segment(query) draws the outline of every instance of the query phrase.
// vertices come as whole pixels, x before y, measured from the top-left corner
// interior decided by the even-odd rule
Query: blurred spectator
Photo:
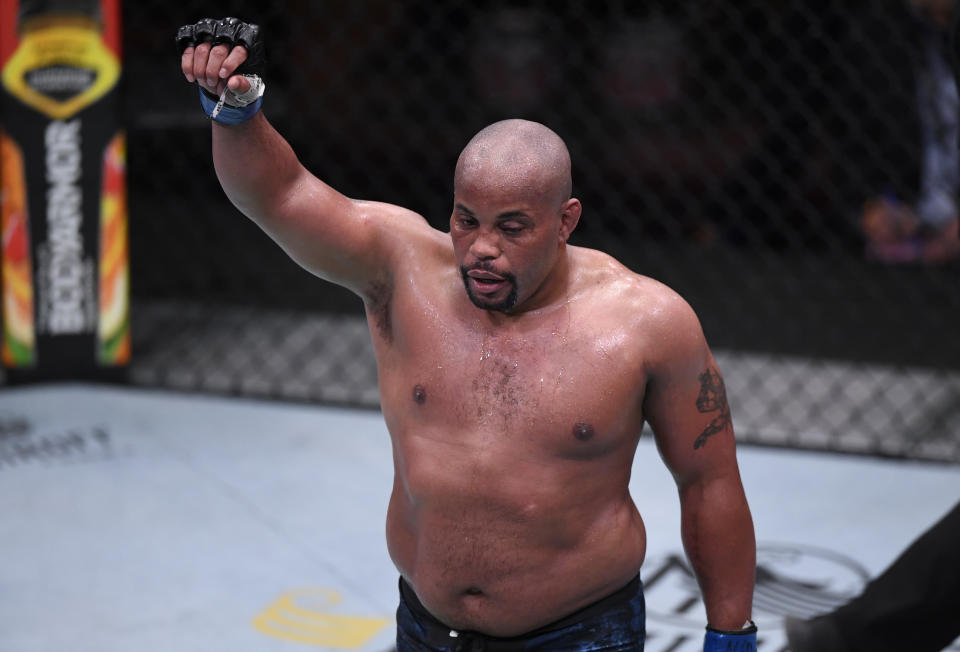
[[[947,41],[951,15],[957,0],[902,0],[872,3],[871,11],[866,12],[856,39],[851,41],[843,56],[846,75],[839,84],[846,89],[845,115],[839,116],[838,130],[853,177],[853,187],[862,189],[859,223],[865,242],[865,253],[870,259],[891,263],[942,263],[960,256],[957,198],[960,185],[960,153],[958,149],[958,93],[948,57]]]
[[[621,199],[614,205],[612,198],[598,197],[598,210],[623,220],[622,231],[707,242],[716,239],[716,230],[706,214],[707,205],[730,172],[739,168],[758,143],[758,116],[741,79],[737,79],[738,51],[736,13],[723,6],[704,7],[699,3],[652,3],[623,12],[612,12],[607,18],[607,33],[596,35],[596,96],[586,104],[599,117],[595,124],[582,125],[588,134],[600,128],[619,134],[614,148],[594,137],[594,150],[587,155],[594,169],[586,172],[600,175],[598,186],[616,188]]]
[[[618,24],[607,42],[601,66],[604,88],[619,106],[639,113],[648,119],[657,120],[669,119],[671,109],[676,108],[676,103],[686,100],[686,85],[695,65],[684,34],[678,22],[658,13],[641,20],[629,19]]]
[[[479,15],[472,31],[469,52],[469,67],[476,99],[483,104],[491,119],[497,120],[514,117],[533,118],[538,116],[554,97],[562,81],[560,58],[556,40],[559,36],[557,21],[553,14],[530,8],[506,6],[487,10]]]

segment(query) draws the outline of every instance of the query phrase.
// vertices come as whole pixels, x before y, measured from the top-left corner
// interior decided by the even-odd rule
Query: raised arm
[[[690,306],[671,291],[664,289],[657,309],[650,318],[658,346],[648,366],[648,381],[644,402],[645,416],[654,431],[659,452],[676,480],[680,497],[682,540],[705,601],[709,626],[722,630],[740,630],[750,618],[755,571],[755,541],[752,521],[742,485],[735,454],[734,432],[722,377],[703,335],[699,322]]]
[[[299,264],[316,275],[349,288],[363,297],[371,284],[389,273],[394,248],[404,237],[429,228],[423,218],[410,211],[388,204],[350,199],[317,178],[303,166],[290,146],[254,105],[237,109],[228,105],[223,115],[234,114],[224,121],[242,120],[235,124],[222,124],[223,116],[212,121],[213,159],[218,179],[231,202],[243,213],[255,222]],[[181,69],[186,79],[209,92],[206,101],[208,111],[229,86],[227,99],[256,95],[242,65],[249,59],[256,59],[261,45],[259,31],[244,23],[208,20],[181,29],[196,27],[195,46],[182,37]]]

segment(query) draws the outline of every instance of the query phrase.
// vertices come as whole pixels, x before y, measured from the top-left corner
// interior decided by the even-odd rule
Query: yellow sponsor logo
[[[260,632],[274,637],[306,644],[346,649],[359,649],[391,622],[389,618],[383,618],[343,615],[332,613],[342,601],[340,594],[333,590],[324,588],[304,588],[285,593],[254,619],[253,624]]]
[[[20,44],[3,69],[2,82],[9,92],[26,104],[55,120],[64,120],[101,98],[115,86],[119,78],[121,69],[120,61],[103,43],[98,31],[82,26],[66,24],[48,26],[35,32],[25,34]],[[37,75],[39,80],[36,85],[28,81],[31,74]],[[90,81],[76,88],[76,77]]]

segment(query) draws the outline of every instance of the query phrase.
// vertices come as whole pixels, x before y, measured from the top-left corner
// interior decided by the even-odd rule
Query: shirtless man
[[[362,296],[376,353],[383,414],[392,439],[395,474],[386,527],[389,552],[402,578],[398,616],[398,650],[518,649],[643,650],[643,596],[638,574],[645,552],[645,528],[627,488],[643,419],[653,427],[659,452],[677,481],[682,513],[682,539],[704,596],[708,620],[705,649],[755,649],[755,629],[750,621],[755,555],[753,528],[736,461],[734,436],[721,376],[693,311],[676,293],[655,281],[635,274],[602,252],[566,245],[581,215],[581,203],[571,196],[571,164],[564,141],[543,125],[520,120],[499,121],[478,133],[463,150],[456,167],[450,233],[433,230],[422,216],[396,206],[347,198],[312,175],[259,111],[263,87],[236,73],[240,63],[255,71],[262,50],[258,31],[233,19],[187,25],[178,33],[184,76],[210,93],[202,101],[213,122],[213,159],[226,196],[307,270]]]

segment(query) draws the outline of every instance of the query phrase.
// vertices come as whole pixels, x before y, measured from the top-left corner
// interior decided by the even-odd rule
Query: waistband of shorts
[[[515,637],[505,638],[500,638],[488,636],[489,639],[507,641],[528,638],[545,634],[568,627],[606,612],[617,607],[628,603],[636,597],[643,589],[639,573],[622,588],[570,614],[548,624]],[[413,589],[402,576],[399,581],[401,597],[412,611],[439,627],[450,630],[451,628],[431,614],[422,604],[417,597]]]

